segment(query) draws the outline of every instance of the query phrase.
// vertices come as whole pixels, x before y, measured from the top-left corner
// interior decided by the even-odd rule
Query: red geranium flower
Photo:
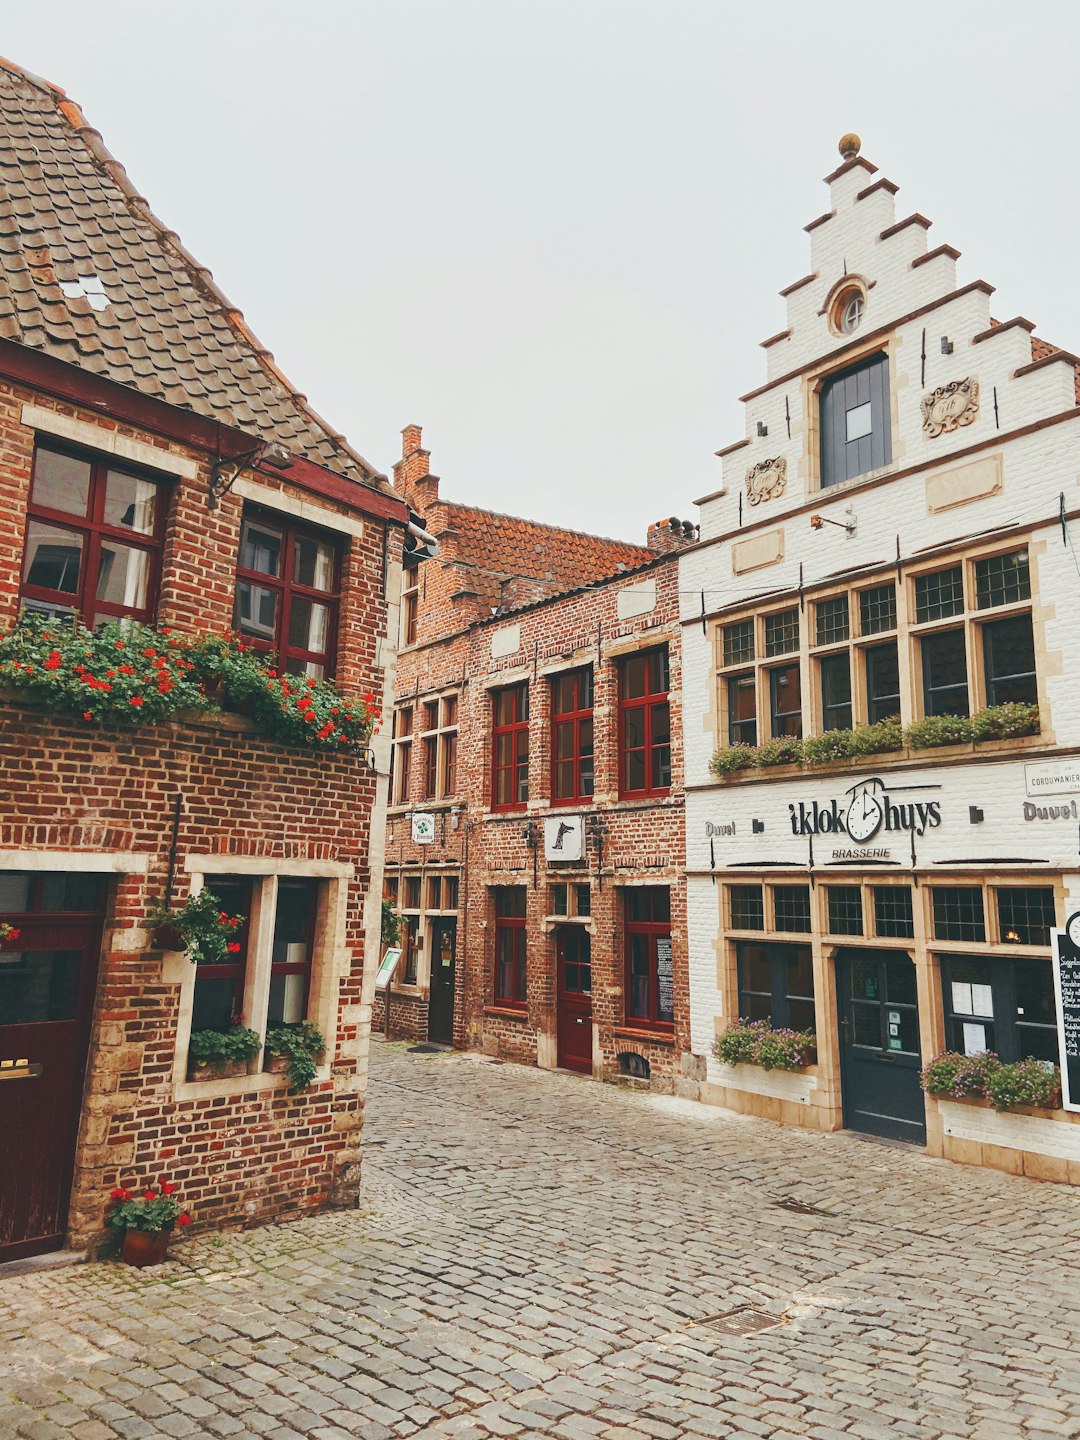
[[[333,731],[335,727],[332,721],[328,721],[317,733],[317,738],[321,740],[326,739]]]
[[[155,1191],[149,1189],[144,1192],[143,1198],[148,1201],[152,1201],[158,1198]]]
[[[88,721],[92,720],[92,713],[89,711],[84,711],[83,716],[84,720]]]
[[[160,1184],[161,1193],[166,1196],[171,1195],[177,1188],[175,1184],[162,1177]]]
[[[183,1211],[178,1217],[176,1222],[179,1226],[184,1227],[190,1225],[191,1221],[190,1215]]]
[[[239,942],[229,942],[226,947],[227,951],[234,954],[239,953],[241,949],[241,946]]]
[[[54,649],[49,655],[44,663],[44,668],[48,670],[54,670],[60,668],[62,663],[62,659],[60,651]]]
[[[138,707],[144,705],[144,699],[140,696],[135,696],[130,698],[129,703],[133,706]]]
[[[132,1199],[132,1192],[126,1188],[118,1187],[111,1192],[110,1198],[114,1201],[122,1203]]]
[[[6,937],[9,941],[18,940],[21,932],[18,928],[10,928]]]

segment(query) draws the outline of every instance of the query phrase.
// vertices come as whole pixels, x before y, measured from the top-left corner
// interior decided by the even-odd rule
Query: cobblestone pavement
[[[0,1281],[0,1436],[32,1440],[255,1436],[278,1440],[377,1440],[408,1435],[626,1440],[688,1436],[783,1440],[1053,1440],[1080,1435],[1080,1343],[1075,1286],[1080,1265],[1080,1195],[1065,1188],[952,1165],[845,1135],[814,1136],[676,1101],[461,1055],[415,1055],[376,1043],[366,1136],[363,1208],[242,1234],[187,1238],[162,1270],[139,1272],[106,1262]],[[728,1334],[708,1322],[742,1305],[756,1308],[776,1323],[755,1333]]]

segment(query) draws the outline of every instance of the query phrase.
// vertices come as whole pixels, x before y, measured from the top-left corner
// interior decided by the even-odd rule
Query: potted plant
[[[921,1080],[923,1089],[932,1096],[955,1101],[987,1101],[999,1112],[1020,1108],[1054,1110],[1061,1106],[1061,1072],[1053,1062],[1028,1059],[1004,1064],[994,1052],[982,1052],[969,1056],[947,1051],[934,1057],[922,1071]]]
[[[19,929],[11,926],[7,921],[0,921],[0,944],[10,941],[18,940],[20,933]]]
[[[141,1193],[120,1186],[111,1192],[112,1207],[105,1222],[122,1234],[121,1257],[125,1263],[138,1268],[160,1264],[164,1259],[174,1225],[185,1227],[190,1224],[191,1218],[175,1194],[176,1186],[163,1176],[156,1186],[148,1186]]]
[[[403,916],[396,910],[392,900],[383,898],[381,908],[381,942],[384,947],[394,946],[398,943],[401,937],[404,921]]]
[[[226,914],[213,890],[204,888],[191,896],[179,909],[171,909],[162,901],[152,907],[147,916],[155,948],[184,951],[193,963],[223,963],[242,949],[237,935],[246,917]]]
[[[225,1031],[205,1030],[192,1033],[188,1046],[189,1080],[199,1080],[235,1076],[247,1073],[248,1061],[258,1055],[263,1042],[257,1032],[244,1026],[238,1021]]]
[[[729,1065],[749,1064],[759,1066],[766,1070],[797,1070],[816,1063],[816,1034],[810,1030],[773,1029],[767,1021],[754,1021],[740,1019],[728,1027],[714,1042],[713,1053],[718,1060]]]
[[[265,1040],[266,1070],[276,1073],[285,1073],[289,1079],[291,1092],[295,1093],[307,1087],[316,1075],[316,1061],[326,1050],[326,1039],[312,1021],[304,1021],[299,1024],[276,1027],[269,1030]]]

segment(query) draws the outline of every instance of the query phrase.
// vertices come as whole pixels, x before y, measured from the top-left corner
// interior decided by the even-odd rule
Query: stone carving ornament
[[[750,505],[756,505],[764,501],[781,496],[786,492],[787,464],[785,457],[763,460],[749,470],[746,477],[746,491]]]
[[[970,424],[976,419],[979,409],[979,382],[976,378],[968,377],[938,388],[922,398],[923,426],[925,434],[932,438]]]

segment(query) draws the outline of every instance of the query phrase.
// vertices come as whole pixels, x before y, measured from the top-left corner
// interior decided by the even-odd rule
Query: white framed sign
[[[571,815],[547,817],[544,822],[544,848],[545,858],[549,861],[578,861],[582,859],[584,851],[583,816]]]
[[[377,991],[386,990],[394,977],[395,973],[403,952],[401,946],[387,948],[376,975],[375,986]]]
[[[1057,1007],[1063,1109],[1080,1113],[1080,943],[1080,911],[1069,917],[1066,929],[1051,930],[1052,958]]]
[[[435,840],[435,815],[430,812],[413,812],[411,819],[411,833],[413,842],[420,844],[433,844]]]

